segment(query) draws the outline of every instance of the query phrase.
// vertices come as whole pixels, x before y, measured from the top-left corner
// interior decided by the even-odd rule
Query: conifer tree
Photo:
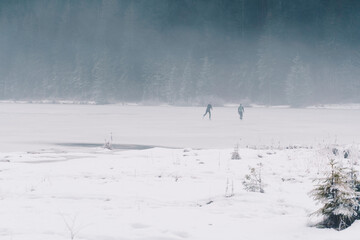
[[[353,153],[357,151],[351,150],[353,151],[347,150],[345,151],[344,152],[344,156],[349,159],[349,162],[348,163],[350,167],[349,168],[348,177],[349,175],[349,184],[351,188],[355,191],[356,195],[356,199],[359,205],[355,208],[355,209],[357,213],[356,219],[360,219],[360,181],[358,178],[358,172],[356,168],[355,169],[355,165],[357,165],[357,161],[358,157]]]
[[[314,190],[310,192],[311,196],[317,201],[324,205],[311,215],[320,215],[324,217],[324,220],[318,225],[321,227],[333,228],[338,230],[342,230],[350,226],[354,221],[357,215],[356,211],[359,205],[356,198],[355,190],[349,184],[350,180],[348,175],[345,171],[345,168],[339,167],[337,162],[335,160],[331,159],[329,163],[330,167],[330,171],[327,173],[325,178],[319,179],[319,183]]]
[[[262,163],[258,163],[257,166],[258,167],[249,167],[250,173],[250,174],[245,175],[243,182],[244,189],[251,192],[257,192],[264,193],[264,186],[262,178],[262,167],[263,167]]]

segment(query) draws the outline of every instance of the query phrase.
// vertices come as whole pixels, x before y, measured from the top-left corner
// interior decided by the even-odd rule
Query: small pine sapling
[[[358,178],[358,172],[355,168],[355,162],[354,162],[350,160],[349,164],[350,166],[348,174],[349,179],[349,183],[350,187],[356,191],[357,192],[359,192],[360,188],[360,182]]]
[[[225,197],[229,198],[234,196],[234,187],[233,180],[231,180],[231,183],[227,177],[227,180],[225,192]]]
[[[350,179],[349,183],[351,188],[355,191],[355,194],[356,200],[358,204],[355,208],[357,215],[356,214],[356,219],[360,219],[360,182],[357,176],[358,176],[358,172],[353,168],[351,168],[349,173],[350,177]]]
[[[355,168],[355,167],[357,164],[357,158],[354,158],[350,152],[351,151],[346,152],[348,153],[346,158],[349,158],[349,162],[350,168],[348,173],[349,179],[349,184],[351,188],[355,191],[357,201],[359,204],[356,208],[356,210],[357,214],[356,219],[360,219],[360,181],[358,178],[358,172]],[[344,157],[345,159],[345,154]]]
[[[110,140],[105,139],[105,141],[103,147],[104,148],[111,150],[113,149],[112,142],[113,140],[112,133],[110,133]]]
[[[242,159],[241,158],[239,154],[239,146],[238,144],[234,147],[234,151],[232,153],[231,159],[236,160]]]
[[[76,222],[77,222],[77,216],[75,216],[71,219],[70,219],[64,218],[66,217],[62,215],[62,217],[67,229],[69,232],[69,236],[71,240],[75,240],[75,239],[79,233],[85,226],[78,226]],[[71,223],[70,221],[71,220]]]
[[[318,180],[318,184],[315,189],[310,192],[310,195],[318,202],[323,204],[323,206],[311,215],[316,215],[323,216],[323,221],[317,225],[320,227],[333,228],[338,230],[342,230],[350,226],[354,221],[357,214],[356,209],[358,208],[359,204],[357,200],[355,191],[349,183],[350,181],[349,177],[344,168],[339,167],[337,162],[333,159],[329,161],[330,171],[326,173],[326,177]]]
[[[246,175],[244,180],[243,183],[245,190],[252,192],[257,192],[264,193],[263,183],[262,176],[262,167],[263,167],[262,163],[258,163],[257,166],[258,167],[249,167],[250,173]]]

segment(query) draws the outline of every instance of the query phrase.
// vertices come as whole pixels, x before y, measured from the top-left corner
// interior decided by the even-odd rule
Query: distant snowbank
[[[242,103],[243,106],[249,108],[275,108],[279,109],[279,108],[283,109],[288,108],[292,108],[288,105],[268,105],[258,104],[254,104]],[[239,104],[233,103],[227,103],[229,104],[224,104],[224,107],[238,107],[240,103]]]
[[[290,106],[288,105],[274,105],[270,106],[266,105],[252,104],[249,106],[247,107],[258,108],[290,108]]]
[[[0,103],[20,104],[70,104],[78,105],[80,104],[89,105],[93,105],[98,104],[97,102],[93,101],[83,101],[65,100],[1,100]]]
[[[300,107],[298,108],[315,109],[348,109],[355,110],[360,109],[360,103],[351,103],[347,104],[321,104],[304,107]],[[293,108],[289,105],[270,105],[252,104],[247,104],[249,105],[245,105],[245,107],[252,108],[267,108],[282,109]],[[229,103],[231,104],[224,104],[224,107],[236,107],[240,104],[235,104]]]
[[[307,107],[307,108],[312,109],[345,109],[356,110],[360,109],[360,103],[350,103],[348,104],[321,104]]]

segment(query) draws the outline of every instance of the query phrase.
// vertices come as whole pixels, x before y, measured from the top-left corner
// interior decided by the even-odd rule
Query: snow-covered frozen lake
[[[272,108],[246,108],[243,122],[238,117],[236,107],[214,107],[211,122],[206,118],[202,118],[205,108],[194,107],[142,106],[100,105],[18,104],[1,103],[0,108],[0,124],[1,128],[0,151],[25,151],[58,145],[57,147],[73,145],[103,144],[105,139],[109,139],[112,133],[114,143],[119,144],[144,145],[186,148],[230,148],[237,144],[241,146],[253,145],[282,146],[298,144],[305,145],[324,143],[349,143],[358,142],[360,138],[360,110],[324,109],[294,109]]]
[[[308,215],[319,208],[307,193],[314,187],[313,179],[322,175],[330,157],[346,163],[349,159],[332,155],[332,147],[338,148],[340,153],[344,150],[351,149],[351,159],[359,163],[360,149],[360,110],[256,108],[247,108],[243,122],[238,119],[235,107],[214,107],[212,120],[202,119],[205,108],[189,107],[156,107],[109,105],[77,105],[9,104],[2,103],[0,107],[1,140],[0,145],[0,240],[182,240],[186,239],[197,240],[299,240],[358,240],[360,224],[357,220],[350,228],[340,232],[330,229],[319,229],[308,226],[317,220]],[[262,174],[265,193],[247,192],[241,184],[250,167],[256,167],[258,163],[263,163]],[[109,140],[111,132],[113,137],[113,142],[119,149],[109,150],[101,147],[105,139]],[[232,160],[230,156],[236,143],[240,145],[240,160]]]

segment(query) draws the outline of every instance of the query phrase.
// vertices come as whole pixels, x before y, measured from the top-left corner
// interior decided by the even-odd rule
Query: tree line
[[[53,99],[93,100],[100,102],[136,101],[177,104],[199,104],[209,101],[220,103],[230,101],[246,101],[271,105],[286,104],[297,106],[319,103],[359,102],[360,53],[359,49],[360,31],[360,2],[353,0],[291,0],[240,0],[236,1],[214,0],[89,0],[85,1],[77,0],[3,0],[0,4],[0,99],[19,99],[24,100]]]

